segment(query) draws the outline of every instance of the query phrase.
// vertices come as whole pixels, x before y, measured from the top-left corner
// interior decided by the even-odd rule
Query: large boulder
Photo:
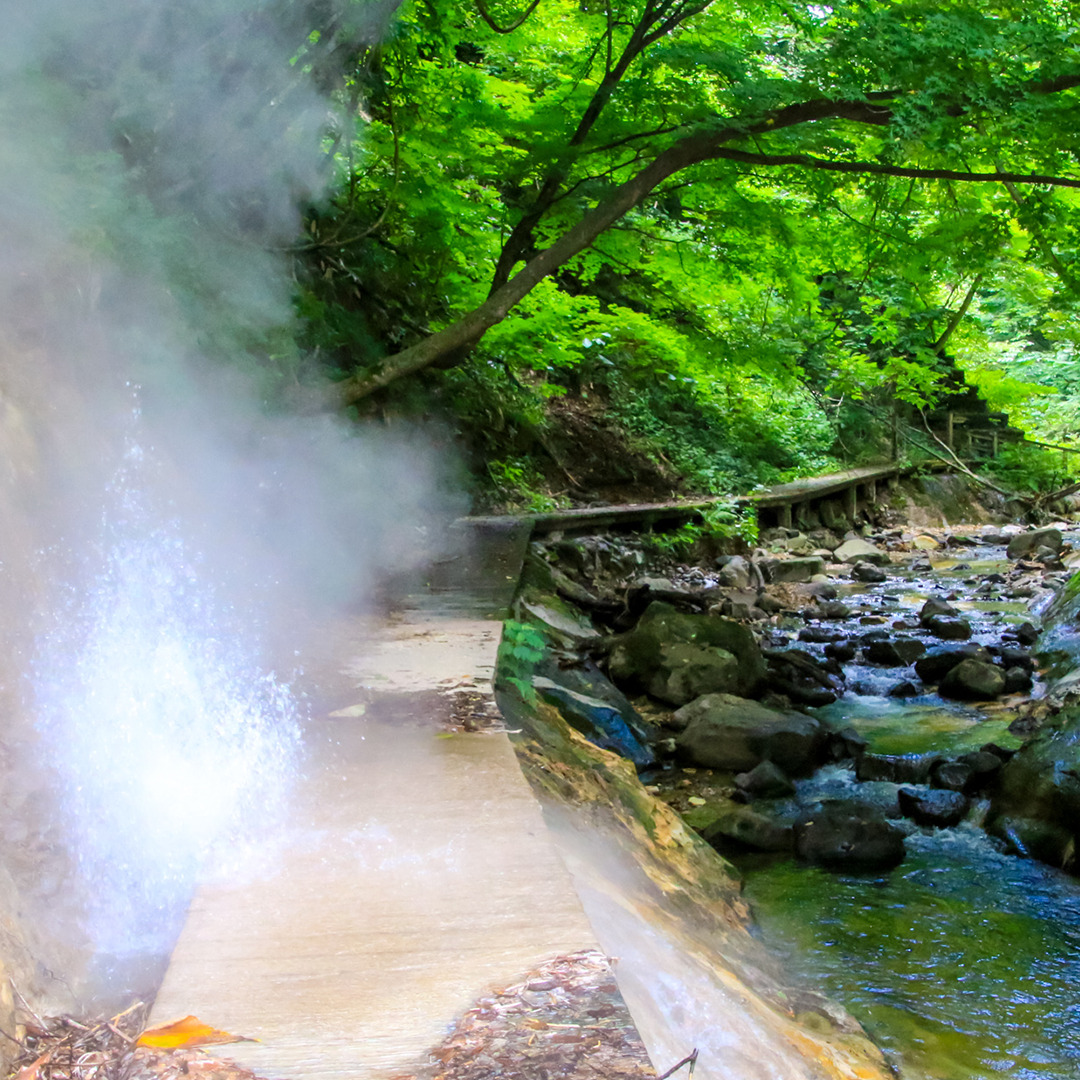
[[[1077,849],[1080,844],[1080,709],[1062,710],[1051,723],[1026,743],[1002,768],[998,775],[987,825],[988,831],[1006,840],[1018,851],[1075,873],[1080,869],[1076,862]]]
[[[966,658],[950,669],[941,681],[938,690],[941,695],[954,700],[975,701],[991,700],[997,697],[1005,690],[1006,682],[1005,673],[996,665],[973,658]]]
[[[953,668],[965,659],[972,658],[989,662],[991,656],[984,647],[975,643],[970,643],[959,646],[938,646],[931,649],[923,656],[915,661],[915,672],[925,683],[937,683]]]
[[[855,803],[831,802],[805,814],[795,825],[795,850],[799,859],[834,870],[849,871],[870,871],[891,869],[903,861],[905,851],[902,832],[888,822],[881,810]]]
[[[761,651],[751,631],[740,623],[715,616],[684,613],[665,603],[654,602],[646,610],[635,629],[620,638],[610,654],[609,672],[615,681],[678,707],[709,693],[753,694],[765,675],[765,666]]]
[[[748,772],[764,761],[771,761],[788,775],[806,774],[824,760],[827,748],[826,732],[818,720],[799,712],[777,710],[733,695],[720,693],[706,695],[679,709],[675,715],[676,722],[685,726],[677,741],[678,750],[684,757],[698,765],[737,773]]]
[[[1059,529],[1052,527],[1030,530],[1015,536],[1009,541],[1006,552],[1008,559],[1018,559],[1030,555],[1042,547],[1050,548],[1054,555],[1060,554],[1063,544],[1063,537]]]

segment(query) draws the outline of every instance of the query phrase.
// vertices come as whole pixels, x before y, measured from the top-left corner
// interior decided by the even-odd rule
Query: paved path
[[[507,737],[488,707],[500,623],[476,618],[460,592],[446,593],[451,603],[429,601],[388,618],[344,627],[354,644],[341,655],[337,707],[311,720],[302,780],[289,798],[284,835],[276,836],[247,878],[204,885],[197,893],[156,1002],[152,1020],[162,1022],[191,1013],[214,1025],[261,1041],[228,1047],[228,1055],[271,1078],[375,1080],[413,1069],[475,998],[495,986],[508,985],[549,957],[598,947],[573,886],[550,840],[538,805],[522,775]],[[490,590],[471,606],[500,609],[516,583],[519,565],[499,590]],[[463,711],[478,715],[488,730],[452,734],[445,729]],[[505,536],[523,550],[523,540],[513,531]],[[505,562],[507,545],[491,542]]]

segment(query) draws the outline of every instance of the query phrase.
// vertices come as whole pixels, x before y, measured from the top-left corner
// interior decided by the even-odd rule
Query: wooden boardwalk
[[[692,520],[715,505],[735,503],[757,508],[760,525],[792,526],[800,507],[815,507],[827,500],[838,500],[838,512],[853,520],[859,507],[876,501],[879,486],[890,485],[919,468],[938,468],[941,463],[931,463],[916,467],[890,463],[863,467],[804,479],[734,497],[710,497],[649,503],[580,508],[528,515],[500,516],[479,516],[463,519],[479,531],[504,527],[508,521],[531,521],[534,534],[581,533],[611,529],[638,529]]]

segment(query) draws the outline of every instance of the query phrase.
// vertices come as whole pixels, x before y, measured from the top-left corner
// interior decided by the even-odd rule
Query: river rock
[[[714,846],[722,846],[724,841],[734,841],[741,845],[763,851],[791,851],[793,846],[793,828],[770,818],[747,806],[731,803],[718,808],[718,813],[711,823],[700,831],[703,838]]]
[[[724,587],[742,590],[748,589],[756,581],[750,563],[743,556],[735,555],[726,558],[723,564],[719,567],[717,578],[720,585]]]
[[[718,693],[700,697],[677,711],[675,721],[685,727],[677,741],[677,748],[683,756],[698,765],[737,773],[748,772],[763,761],[771,761],[789,775],[803,775],[824,759],[825,733],[819,721],[802,713],[777,710],[730,694]]]
[[[940,541],[936,538],[927,534],[920,534],[913,537],[910,542],[913,549],[924,551],[933,551],[939,549],[942,545]]]
[[[843,639],[847,636],[847,632],[840,628],[816,626],[809,626],[800,630],[797,636],[800,641],[811,643],[832,643]]]
[[[1030,555],[1042,547],[1049,548],[1055,558],[1060,552],[1063,545],[1063,538],[1060,529],[1049,527],[1029,531],[1015,536],[1009,541],[1006,551],[1007,557],[1011,559],[1018,559]]]
[[[794,828],[795,852],[801,860],[834,870],[849,871],[889,870],[902,862],[905,852],[902,833],[886,820],[880,810],[856,804],[836,802],[823,804],[797,822]]]
[[[963,820],[968,808],[968,799],[958,791],[946,790],[917,791],[907,788],[901,788],[898,792],[898,801],[902,814],[919,825],[941,828],[954,826]]]
[[[848,639],[827,643],[824,649],[826,657],[836,660],[841,663],[844,663],[854,659],[857,649],[854,643]]]
[[[773,761],[767,760],[760,763],[748,772],[738,774],[735,778],[736,787],[748,797],[768,799],[784,797],[795,793],[796,788],[790,778]]]
[[[1077,873],[1076,852],[1080,837],[1080,710],[1065,710],[1026,743],[1003,767],[998,777],[987,823],[988,831],[1006,840],[1018,851],[1072,872]]]
[[[853,578],[858,581],[865,583],[881,583],[887,581],[887,575],[885,571],[879,567],[865,561],[860,561],[854,564],[851,573]]]
[[[888,565],[891,561],[888,554],[867,541],[858,537],[847,540],[834,550],[833,557],[838,562],[852,564],[860,561],[880,566]]]
[[[885,755],[869,753],[862,753],[856,760],[856,777],[860,782],[875,781],[910,784],[928,784],[932,769],[942,760],[941,755],[932,753],[900,755]]]
[[[1034,681],[1031,671],[1023,667],[1014,666],[1004,669],[1005,684],[1004,694],[1025,693],[1032,689]]]
[[[1021,645],[1030,646],[1034,645],[1040,635],[1040,631],[1031,622],[1026,622],[1012,628],[1011,632],[1002,635],[1003,640],[1012,638],[1019,642]]]
[[[684,613],[667,604],[655,602],[647,608],[635,629],[620,638],[610,654],[609,671],[615,681],[644,691],[654,697],[675,705],[683,705],[705,694],[717,692],[745,695],[755,691],[764,676],[765,667],[761,652],[751,631],[739,623],[713,616]]]
[[[864,656],[869,663],[890,667],[905,667],[911,664],[926,652],[926,647],[922,642],[912,638],[896,638],[891,640],[877,640],[868,642],[864,647]]]
[[[888,696],[895,698],[904,699],[918,696],[920,692],[919,687],[909,680],[905,680],[890,687],[888,691]]]
[[[952,761],[943,761],[934,766],[931,772],[931,784],[935,788],[958,792],[970,790],[974,784],[975,772],[974,767],[971,763],[957,759]]]
[[[851,609],[841,601],[835,600],[821,600],[816,606],[808,608],[803,611],[804,617],[812,619],[834,620],[838,621],[849,618],[852,613]]]
[[[969,792],[983,790],[994,782],[1004,763],[1002,758],[988,750],[982,749],[964,754],[959,756],[958,761],[967,765],[972,769],[971,778],[964,790]]]
[[[824,573],[825,563],[821,558],[813,556],[786,559],[766,558],[759,563],[766,580],[770,583],[807,583],[816,575]]]
[[[989,662],[990,656],[985,648],[975,643],[970,643],[959,646],[937,646],[931,649],[923,656],[915,661],[915,672],[923,682],[933,684],[939,682],[949,671],[963,660],[969,658],[979,659]]]
[[[919,613],[920,623],[924,626],[928,625],[929,620],[936,617],[956,618],[960,616],[960,612],[945,601],[938,598],[931,597],[924,604]]]
[[[924,621],[925,628],[936,637],[945,640],[965,640],[971,637],[971,628],[970,623],[963,619],[935,615]]]
[[[1017,646],[1003,645],[998,649],[997,654],[1002,665],[1007,669],[1013,667],[1020,667],[1027,671],[1032,672],[1035,668],[1035,661],[1030,652]]]
[[[948,671],[941,681],[938,690],[941,696],[956,700],[977,701],[994,699],[1004,691],[1006,683],[1005,675],[1000,668],[990,663],[972,658],[965,658]]]

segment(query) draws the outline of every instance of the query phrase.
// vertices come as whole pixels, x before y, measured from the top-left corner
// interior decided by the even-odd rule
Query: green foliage
[[[542,513],[559,509],[558,501],[540,491],[542,479],[534,463],[526,455],[498,460],[488,461],[486,468],[496,502],[508,511]]]
[[[957,170],[1070,173],[1076,89],[1046,93],[1047,81],[1078,69],[1080,33],[1059,0],[986,4],[978,0],[844,0],[832,5],[767,2],[694,4],[549,0],[510,33],[496,33],[472,3],[405,2],[387,42],[357,54],[340,90],[344,121],[328,145],[339,184],[330,202],[309,212],[300,307],[307,326],[302,343],[337,378],[365,368],[469,312],[514,269],[559,238],[676,140],[736,123],[754,134],[728,143],[745,152]],[[551,395],[600,392],[640,443],[703,491],[725,492],[881,452],[889,441],[851,403],[909,415],[944,404],[957,384],[950,357],[985,373],[971,380],[1031,430],[1062,439],[1080,415],[1068,390],[1048,398],[1032,389],[1064,371],[1037,371],[1028,350],[1053,350],[1073,365],[1080,268],[1080,195],[1067,189],[844,173],[717,159],[681,170],[535,288],[452,371],[425,375],[428,392],[467,427],[470,441],[493,466],[492,483],[528,508],[538,487],[529,464]],[[757,123],[766,111],[822,100],[851,100],[853,117],[773,128]],[[885,99],[880,123],[858,121],[856,104]],[[657,11],[674,19],[661,33],[641,32]]]
[[[716,503],[701,513],[701,522],[686,522],[675,528],[659,532],[649,532],[645,538],[647,547],[657,554],[678,558],[686,558],[692,554],[695,547],[708,540],[721,541],[739,540],[748,545],[755,544],[758,536],[757,515],[753,508],[732,501]]]
[[[526,703],[535,704],[538,696],[532,684],[532,674],[537,664],[545,655],[547,645],[543,634],[532,625],[508,619],[504,624],[496,664],[497,680],[501,689],[512,688]]]
[[[986,467],[986,471],[1010,491],[1036,494],[1049,492],[1064,486],[1077,475],[1077,461],[1075,455],[1064,455],[1060,452],[1037,446],[1017,445],[1004,448]]]

